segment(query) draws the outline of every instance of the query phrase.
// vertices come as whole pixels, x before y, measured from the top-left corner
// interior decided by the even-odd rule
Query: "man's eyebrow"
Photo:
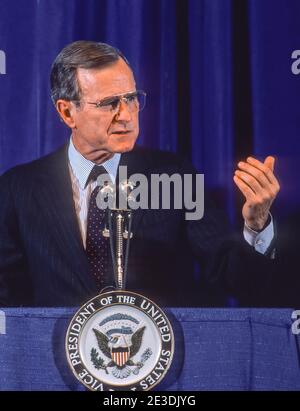
[[[131,91],[127,93],[118,94],[105,97],[101,99],[95,100],[101,102],[99,101],[113,100],[119,98],[120,96],[124,97],[136,94],[138,92],[136,91]]]
[[[120,95],[111,95],[113,96],[108,96],[101,99],[102,101],[114,99],[118,99]]]

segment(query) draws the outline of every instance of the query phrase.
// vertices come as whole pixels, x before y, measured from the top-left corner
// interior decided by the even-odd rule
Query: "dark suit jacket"
[[[89,272],[89,267],[81,239],[73,201],[71,184],[68,167],[67,145],[54,153],[25,165],[18,166],[5,173],[0,179],[0,306],[28,305],[33,306],[77,306],[97,294],[96,284]],[[137,210],[133,215],[133,237],[129,261],[127,289],[142,293],[160,304],[177,306],[214,305],[213,290],[217,288],[239,297],[242,305],[271,305],[270,292],[272,281],[272,261],[267,257],[259,254],[246,243],[241,234],[235,235],[231,233],[222,212],[212,205],[206,196],[204,218],[198,221],[184,221],[184,210]],[[138,172],[147,175],[151,173],[195,173],[193,169],[173,154],[136,148],[132,151],[122,155],[120,165],[128,165],[128,176]],[[193,255],[201,263],[203,285],[193,277]],[[111,272],[106,284],[113,284],[113,277]]]

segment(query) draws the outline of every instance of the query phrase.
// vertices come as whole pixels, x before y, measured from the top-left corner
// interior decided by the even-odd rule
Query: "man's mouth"
[[[131,132],[131,130],[121,130],[117,131],[115,131],[111,134],[127,134]]]

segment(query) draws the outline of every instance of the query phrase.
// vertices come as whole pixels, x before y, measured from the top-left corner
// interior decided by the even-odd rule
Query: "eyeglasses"
[[[145,106],[146,100],[146,93],[141,90],[137,90],[137,91],[129,93],[107,97],[103,99],[98,102],[90,102],[86,101],[87,104],[95,106],[98,110],[104,113],[109,112],[114,115],[119,112],[120,106],[120,102],[122,101],[126,103],[127,107],[130,112],[135,112],[142,111]]]

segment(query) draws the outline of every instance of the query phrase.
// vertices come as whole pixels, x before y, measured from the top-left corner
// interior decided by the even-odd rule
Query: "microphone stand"
[[[118,290],[122,290],[126,288],[129,255],[130,245],[130,241],[133,236],[132,229],[132,210],[127,208],[125,209],[114,208],[110,209],[108,207],[107,211],[108,229],[103,229],[102,236],[109,237],[115,283],[115,288]],[[126,195],[126,199],[133,199],[128,193],[128,189],[132,190],[134,186],[131,182],[127,182],[120,185],[124,195]],[[124,253],[124,240],[126,240],[126,247]]]

